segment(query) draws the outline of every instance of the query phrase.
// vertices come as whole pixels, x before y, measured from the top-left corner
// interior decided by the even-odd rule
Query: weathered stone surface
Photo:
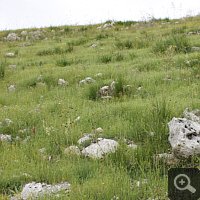
[[[0,140],[2,141],[6,140],[6,141],[10,140],[8,141],[12,141],[11,136],[11,135],[4,134],[0,134]]]
[[[96,44],[94,44],[90,47],[93,48],[99,46]]]
[[[168,123],[169,129],[169,134],[170,134],[168,139],[172,147],[172,150],[175,156],[179,158],[180,157],[188,158],[188,157],[200,154],[200,124],[194,121],[186,119],[187,118],[175,118],[175,117]],[[186,109],[185,112],[187,115],[193,119],[197,120],[197,119],[193,114],[195,113],[192,113],[188,114],[188,109]]]
[[[10,91],[14,91],[16,89],[14,85],[10,85],[12,86],[8,87],[9,92]]]
[[[191,50],[198,51],[200,50],[200,47],[191,47]]]
[[[12,41],[17,39],[18,35],[19,34],[13,33],[9,33],[7,37],[7,40]]]
[[[17,65],[9,65],[9,69],[13,69],[17,68]]]
[[[70,84],[68,82],[63,79],[59,79],[58,81],[58,85],[62,86]]]
[[[16,55],[13,53],[8,53],[6,54],[5,55],[5,56],[10,57],[14,57]]]
[[[93,83],[97,81],[91,78],[92,77],[88,77],[84,79],[79,82],[79,84],[83,83],[87,84],[88,83]]]
[[[94,143],[82,150],[82,154],[84,154],[86,156],[93,157],[91,158],[96,158],[98,159],[103,157],[103,153],[104,154],[114,153],[116,151],[118,144],[119,143],[115,141],[110,139],[103,139],[98,142],[99,143]]]
[[[10,126],[11,122],[12,123],[14,122],[9,119],[7,117],[5,120],[7,124],[7,126]]]
[[[51,195],[59,193],[61,191],[66,190],[64,191],[68,192],[70,188],[71,183],[70,185],[68,182],[66,182],[54,185],[52,185],[44,183],[40,183],[32,182],[33,183],[29,183],[24,186],[22,191],[21,194],[22,195],[17,195],[16,197],[12,197],[11,200],[21,200],[34,199],[40,197],[38,196],[42,197],[44,195]]]
[[[185,117],[186,118],[193,121],[200,123],[200,116],[199,118],[200,114],[200,110],[197,109],[194,111],[189,112],[189,110],[187,107],[183,113]]]
[[[27,31],[23,31],[22,30],[21,35],[27,35],[29,33]]]

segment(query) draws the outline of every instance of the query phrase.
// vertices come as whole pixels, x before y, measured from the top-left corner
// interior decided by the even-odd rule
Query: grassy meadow
[[[53,197],[51,199],[89,200],[93,199],[104,200],[119,199],[123,200],[144,199],[167,199],[168,185],[168,179],[167,172],[169,168],[178,167],[199,167],[200,157],[195,157],[172,163],[166,163],[162,160],[156,159],[155,155],[163,153],[171,153],[171,147],[168,141],[169,130],[168,123],[174,117],[182,117],[181,113],[187,108],[191,110],[200,109],[200,51],[191,49],[200,45],[200,16],[174,20],[165,19],[161,20],[153,19],[148,22],[120,22],[115,22],[114,27],[96,29],[101,25],[71,26],[41,28],[41,33],[38,40],[30,39],[26,41],[24,36],[20,35],[23,30],[5,31],[0,32],[0,134],[11,135],[12,141],[0,141],[0,199],[7,199],[21,192],[24,184],[32,181],[53,184],[68,181],[71,185],[69,193]],[[64,150],[71,145],[80,146],[77,142],[85,133],[95,133],[98,126],[103,129],[102,138],[113,139],[119,142],[119,146],[116,152],[105,156],[101,159],[88,158],[82,155],[65,154]],[[99,98],[97,92],[103,86],[110,85],[113,81],[117,82],[112,98]],[[10,33],[18,33],[23,40],[5,41],[4,38]],[[123,139],[133,141],[137,146],[136,150],[129,148]],[[93,78],[97,82],[88,84],[78,84],[87,77]],[[70,84],[63,86],[58,85],[58,79],[63,79]],[[5,53],[15,53],[15,57],[6,57]],[[15,85],[15,91],[9,91],[10,85]],[[10,69],[8,65],[17,65],[16,69]],[[145,178],[147,183],[137,185],[137,181],[143,182]],[[6,117],[12,121],[9,126],[6,122]],[[28,33],[39,29],[26,29]],[[45,152],[39,152],[40,148],[45,148]],[[94,76],[100,72],[103,76]],[[38,83],[45,83],[44,87]],[[24,43],[29,45],[21,47]],[[41,80],[37,79],[42,74]],[[149,133],[154,132],[154,137]],[[187,34],[191,32],[196,34]]]

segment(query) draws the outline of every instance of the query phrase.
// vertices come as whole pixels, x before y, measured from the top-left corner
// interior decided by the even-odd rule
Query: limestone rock
[[[6,54],[5,55],[5,56],[10,57],[14,57],[16,55],[13,53],[8,53]]]
[[[87,84],[88,83],[93,83],[97,81],[91,78],[92,77],[88,77],[84,79],[79,82],[79,84],[83,83]]]
[[[193,121],[200,123],[200,116],[199,118],[200,114],[200,110],[197,109],[197,110],[190,112],[189,113],[189,108],[186,108],[184,112],[183,113],[185,117],[186,118]]]
[[[52,185],[44,183],[39,183],[34,182],[30,183],[27,183],[23,188],[21,195],[18,195],[15,197],[10,198],[13,200],[20,200],[20,199],[24,200],[37,198],[47,194],[48,195],[56,194],[60,192],[61,191],[66,190],[64,191],[68,192],[70,188],[71,183],[70,185],[68,182],[66,182],[54,185]]]
[[[7,37],[7,40],[12,41],[16,40],[18,36],[18,34],[14,33],[9,33]]]
[[[86,156],[93,157],[91,158],[96,158],[98,159],[103,157],[103,153],[104,154],[114,153],[116,151],[118,144],[119,143],[115,141],[110,139],[101,139],[98,143],[94,143],[82,150],[82,154],[84,154]]]
[[[17,65],[9,65],[9,69],[13,69],[17,68]]]
[[[58,85],[62,86],[70,84],[68,82],[63,79],[59,79],[58,81]]]
[[[23,31],[22,30],[21,35],[27,35],[29,33],[27,31]]]
[[[191,47],[191,50],[198,51],[200,50],[200,47]]]
[[[0,134],[0,141],[5,141],[3,140],[9,141],[7,140],[12,141],[11,136],[11,135],[4,134]]]
[[[168,139],[172,147],[172,150],[175,156],[179,158],[180,157],[188,158],[188,157],[200,154],[200,124],[194,121],[189,120],[185,118],[175,118],[175,117],[168,123],[169,129],[169,135]]]
[[[16,85],[12,85],[9,87],[8,88],[9,91],[14,91],[16,89],[15,86]]]
[[[14,122],[9,119],[7,117],[5,120],[7,124],[7,126],[10,126],[11,122],[12,123]]]

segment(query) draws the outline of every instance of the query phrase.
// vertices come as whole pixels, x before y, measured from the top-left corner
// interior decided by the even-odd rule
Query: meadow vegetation
[[[156,160],[155,155],[163,153],[171,153],[171,147],[168,141],[169,130],[168,123],[174,117],[181,117],[181,113],[188,107],[191,111],[200,108],[200,51],[193,51],[191,47],[200,47],[200,43],[198,31],[200,31],[200,16],[175,20],[153,20],[149,22],[140,22],[138,26],[135,22],[115,22],[115,29],[97,29],[99,25],[40,28],[45,31],[39,40],[30,40],[31,46],[20,47],[27,41],[6,41],[2,39],[12,32],[20,34],[23,30],[9,31],[0,32],[1,47],[0,62],[0,134],[11,135],[13,141],[0,141],[0,199],[8,199],[13,195],[21,192],[24,184],[33,181],[53,184],[68,181],[71,185],[70,192],[54,199],[86,200],[93,199],[146,199],[150,198],[167,199],[168,183],[168,169],[174,167],[199,167],[200,160],[198,156],[185,160],[180,160],[176,163],[166,163],[162,160]],[[105,156],[101,159],[94,159],[76,155],[65,154],[64,150],[71,145],[78,145],[77,141],[86,133],[94,133],[99,126],[103,129],[101,137],[116,140],[120,145],[116,152]],[[117,82],[112,99],[101,99],[97,94],[100,87],[110,85],[113,81]],[[78,83],[87,77],[96,79],[96,83],[82,85]],[[124,143],[124,138],[137,144],[137,150],[133,150]],[[69,84],[61,87],[57,84],[59,79],[65,79]],[[5,54],[11,52],[15,53],[15,57],[5,57]],[[15,85],[16,90],[12,91],[7,90],[10,85]],[[137,181],[141,182],[146,178],[148,183],[137,185]],[[13,122],[8,126],[5,119],[9,118]],[[17,65],[17,69],[10,69],[8,65]],[[43,154],[38,150],[42,148],[46,148]],[[28,33],[38,29],[27,29]],[[103,76],[94,76],[100,72]],[[197,34],[187,35],[192,31]],[[46,83],[42,87],[39,82]],[[150,136],[150,132],[154,132],[154,136]],[[80,115],[80,120],[74,120]],[[31,176],[24,176],[25,172]],[[125,84],[131,87],[124,88]],[[42,74],[41,80],[37,79]],[[93,44],[97,45],[92,49]]]

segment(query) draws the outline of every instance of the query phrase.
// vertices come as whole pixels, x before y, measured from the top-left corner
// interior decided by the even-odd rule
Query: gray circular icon
[[[174,180],[174,186],[179,190],[186,190],[186,189],[193,193],[197,192],[196,191],[196,189],[190,185],[190,179],[187,175],[183,174],[180,174],[176,176]],[[183,178],[186,178],[187,180],[187,182],[186,186],[182,187],[179,187],[177,184],[177,182],[181,184],[179,185],[184,185],[185,182]],[[177,181],[178,177],[179,179],[180,177],[184,177],[179,181]]]

